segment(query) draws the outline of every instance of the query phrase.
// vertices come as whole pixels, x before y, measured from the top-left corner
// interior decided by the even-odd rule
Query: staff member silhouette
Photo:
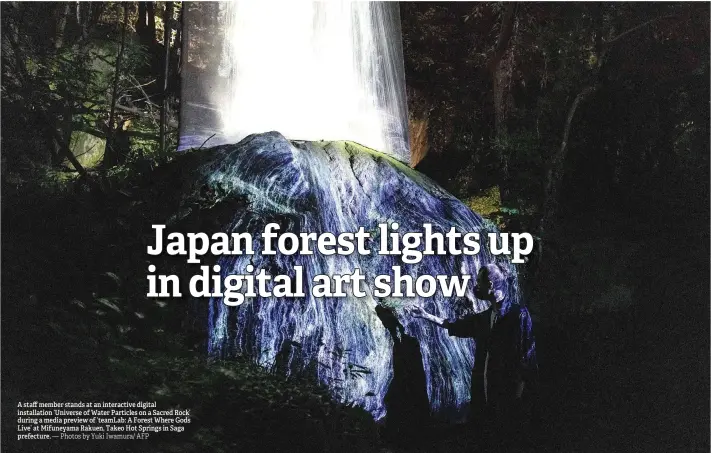
[[[479,299],[489,301],[490,307],[484,312],[467,316],[451,321],[427,313],[419,306],[414,307],[410,313],[448,330],[450,336],[476,338],[475,364],[472,376],[471,403],[471,421],[482,431],[477,437],[482,447],[489,451],[511,451],[525,442],[525,429],[528,425],[524,411],[524,401],[537,376],[537,365],[531,317],[527,309],[511,301],[508,277],[496,264],[486,264],[478,273],[474,295]]]

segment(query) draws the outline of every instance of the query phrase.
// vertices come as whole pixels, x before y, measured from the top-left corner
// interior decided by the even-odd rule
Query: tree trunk
[[[504,203],[509,199],[509,174],[510,146],[508,140],[508,116],[510,108],[510,95],[514,63],[514,54],[513,49],[509,49],[506,53],[504,58],[500,61],[492,75],[493,85],[495,136],[496,143],[499,150],[499,163],[501,175],[501,196]]]
[[[183,38],[182,33],[183,29],[184,13],[185,5],[179,3],[180,12],[178,18],[178,22],[176,25],[176,35],[173,52],[174,52],[174,60],[176,63],[176,69],[178,74],[180,74],[182,66],[182,42]]]
[[[140,42],[145,46],[152,46],[155,42],[156,37],[155,8],[155,2],[138,2],[138,18],[136,22],[136,33],[138,34]]]
[[[145,39],[147,27],[147,13],[146,2],[138,2],[137,7],[137,18],[135,26],[136,32],[140,40],[142,44]]]
[[[90,4],[90,20],[89,27],[92,28],[97,25],[105,8],[106,8],[105,4],[100,2],[94,2]]]
[[[501,179],[501,193],[502,201],[508,200],[508,187],[509,173],[508,169],[509,153],[505,147],[506,137],[508,133],[507,127],[508,109],[508,100],[514,64],[514,53],[509,44],[514,31],[517,3],[511,2],[506,5],[502,20],[501,27],[494,54],[488,65],[493,87],[493,98],[495,139],[499,148],[499,152]]]
[[[70,13],[70,9],[71,3],[67,2],[64,6],[63,11],[60,12],[60,16],[57,24],[56,31],[56,35],[54,44],[54,48],[57,50],[63,46],[64,42],[64,37],[67,20]]]
[[[91,6],[90,4],[83,2],[76,2],[76,18],[77,24],[81,31],[81,36],[80,40],[84,40],[88,38],[88,28],[89,24],[90,14],[87,12],[82,11],[82,7],[90,12]]]
[[[148,27],[146,33],[148,39],[147,44],[153,44],[155,40],[156,33],[155,10],[155,2],[146,2],[146,7],[147,21]]]
[[[113,84],[110,111],[107,138],[103,162],[104,166],[109,167],[116,165],[119,159],[118,150],[114,145],[114,122],[120,76],[121,61],[123,56],[127,32],[128,14],[128,4],[124,3],[124,11],[121,42],[116,60],[115,71]]]
[[[160,115],[160,151],[163,155],[166,150],[166,132],[168,101],[168,81],[170,65],[170,46],[172,27],[172,22],[173,2],[166,2],[164,17],[164,40],[163,38],[164,50],[163,81],[162,88],[162,101]]]
[[[549,231],[549,227],[555,216],[558,205],[558,192],[560,181],[563,175],[563,167],[567,154],[571,127],[577,108],[584,99],[597,89],[597,86],[590,86],[583,89],[575,98],[568,112],[563,131],[562,141],[557,153],[554,154],[549,165],[546,178],[545,196],[541,221],[539,226],[538,235],[542,240]]]

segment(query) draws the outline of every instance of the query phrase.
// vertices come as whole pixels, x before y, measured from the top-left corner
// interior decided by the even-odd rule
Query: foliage
[[[16,408],[15,400],[118,401],[130,400],[157,401],[160,408],[191,408],[192,421],[185,433],[155,434],[148,441],[154,451],[232,451],[237,448],[253,451],[373,451],[379,443],[374,423],[367,412],[334,402],[325,389],[306,376],[285,377],[246,360],[212,361],[206,357],[204,305],[185,299],[149,299],[145,297],[145,253],[152,223],[169,223],[173,229],[211,231],[240,209],[247,209],[243,202],[202,191],[190,178],[205,153],[186,153],[172,162],[141,173],[135,170],[107,175],[102,193],[85,191],[80,183],[60,182],[38,187],[27,181],[19,191],[11,185],[4,185],[3,216],[4,244],[3,265],[4,335],[14,340],[4,348],[3,387],[6,408]],[[164,257],[153,263],[165,273],[187,272],[181,260]],[[126,451],[145,451],[145,444],[126,443]],[[349,363],[345,355],[343,364],[355,373],[368,372]],[[94,451],[96,445],[76,445],[77,451]],[[14,433],[14,429],[8,425],[3,433]]]
[[[134,10],[133,3],[105,2],[74,5],[66,2],[49,4],[6,3],[2,5],[3,44],[2,63],[3,136],[5,147],[3,172],[17,174],[21,178],[32,166],[43,165],[57,169],[78,170],[64,158],[74,132],[90,134],[100,139],[110,139],[107,149],[116,150],[119,160],[110,159],[108,166],[125,164],[126,160],[155,155],[156,159],[166,159],[158,151],[158,99],[161,95],[158,72],[153,69],[161,54],[158,43],[143,44],[133,32],[122,46],[123,9]],[[117,84],[116,97],[117,109],[113,124],[108,124],[115,80]],[[117,66],[117,55],[123,46],[121,64]],[[169,143],[175,147],[175,129]],[[132,12],[129,21],[137,20]],[[177,85],[170,84],[174,94]]]
[[[428,118],[429,154],[417,167],[462,198],[499,185],[504,204],[516,209],[542,211],[549,163],[560,149],[566,117],[574,98],[586,87],[595,87],[597,92],[583,103],[574,118],[569,146],[570,158],[564,161],[564,185],[580,181],[580,173],[587,173],[584,184],[574,184],[578,191],[569,199],[591,198],[603,204],[620,199],[623,191],[661,184],[670,172],[683,175],[688,161],[674,157],[673,143],[688,143],[683,154],[692,153],[698,166],[706,166],[708,121],[700,128],[697,118],[708,117],[707,102],[688,103],[690,93],[708,94],[708,6],[685,4],[616,4],[584,3],[571,4],[523,3],[517,6],[514,32],[507,50],[511,55],[510,86],[505,87],[507,134],[501,135],[495,129],[492,78],[487,65],[492,60],[505,9],[499,3],[406,3],[401,6],[407,82],[418,94],[411,106],[414,116]],[[692,124],[699,128],[689,142],[683,125]],[[503,173],[502,163],[507,163],[508,178]],[[652,165],[641,172],[639,166]]]

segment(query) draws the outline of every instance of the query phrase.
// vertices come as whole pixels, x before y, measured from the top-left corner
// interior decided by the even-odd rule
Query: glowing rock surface
[[[213,190],[223,193],[246,196],[251,204],[223,231],[250,231],[255,239],[255,256],[223,256],[220,262],[224,274],[243,274],[249,263],[272,274],[294,275],[293,266],[303,265],[307,288],[315,275],[352,273],[355,268],[361,268],[370,289],[375,275],[392,273],[391,266],[398,265],[409,275],[452,275],[475,274],[481,264],[493,261],[485,246],[477,256],[426,256],[419,264],[404,264],[398,256],[379,255],[375,252],[378,238],[374,236],[371,255],[327,256],[319,255],[261,256],[258,240],[265,224],[277,221],[285,232],[356,232],[360,226],[374,233],[379,223],[399,222],[401,232],[422,230],[422,223],[432,223],[435,231],[445,232],[453,226],[460,232],[493,231],[480,217],[429,179],[386,155],[346,142],[289,142],[280,133],[272,132],[248,137],[238,144],[217,146],[215,157],[201,169]],[[406,333],[419,341],[432,413],[449,418],[458,418],[468,404],[475,345],[472,340],[448,337],[446,331],[406,315],[402,307],[416,302],[438,316],[450,317],[463,314],[466,309],[484,310],[487,306],[473,297],[470,284],[467,298],[460,300],[445,299],[439,294],[423,300],[409,299],[374,300],[369,289],[367,298],[312,298],[307,290],[307,297],[298,299],[255,298],[237,307],[227,307],[219,297],[210,301],[209,328],[209,353],[220,358],[240,354],[252,357],[261,364],[284,373],[314,373],[338,399],[364,407],[378,420],[387,413],[383,400],[392,377],[393,340],[375,313],[377,302],[394,305]]]

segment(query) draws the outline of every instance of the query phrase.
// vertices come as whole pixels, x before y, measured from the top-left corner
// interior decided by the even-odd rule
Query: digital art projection
[[[224,194],[247,196],[252,209],[236,218],[226,231],[247,231],[257,238],[267,223],[276,220],[285,232],[355,232],[362,226],[368,231],[376,231],[378,223],[398,223],[400,231],[421,231],[423,223],[432,223],[435,231],[444,232],[455,226],[458,231],[479,232],[494,231],[479,216],[427,178],[388,156],[348,142],[311,142],[289,141],[276,132],[251,136],[236,145],[222,145],[216,158],[204,170],[210,188]],[[228,307],[220,297],[210,301],[210,353],[220,357],[243,353],[255,357],[262,365],[292,373],[311,368],[339,399],[361,405],[379,419],[386,411],[383,401],[393,374],[393,338],[376,313],[377,304],[393,307],[402,315],[407,306],[417,304],[446,318],[461,315],[468,309],[485,310],[486,304],[474,298],[470,287],[464,300],[445,299],[439,292],[431,298],[377,300],[373,297],[313,298],[308,291],[306,299],[257,298],[236,307]],[[254,242],[255,255],[224,256],[219,262],[224,274],[244,274],[248,265],[294,278],[293,266],[303,266],[305,283],[317,275],[349,274],[359,268],[369,284],[378,275],[392,275],[392,266],[401,266],[403,273],[414,276],[475,274],[483,263],[494,261],[484,246],[476,256],[426,256],[418,264],[405,264],[399,256],[373,254],[264,256],[259,253],[259,242]],[[407,316],[399,316],[405,332],[419,341],[431,407],[434,413],[450,417],[462,415],[469,398],[474,348],[472,340],[449,337],[447,332]]]
[[[0,194],[2,346],[0,443],[3,452],[339,453],[710,452],[709,437],[709,269],[711,93],[710,2],[507,2],[314,0],[158,1],[0,1]]]
[[[409,168],[407,116],[398,5],[391,3],[288,3],[275,10],[265,3],[213,4],[213,16],[185,11],[186,56],[188,64],[183,76],[180,148],[218,145],[216,158],[202,168],[208,186],[217,193],[244,196],[250,201],[250,211],[238,214],[224,231],[244,231],[257,238],[267,223],[278,222],[284,232],[338,233],[377,230],[379,223],[398,223],[401,232],[420,231],[426,222],[442,233],[454,227],[461,232],[494,232],[496,228],[426,177]],[[228,307],[220,297],[210,300],[209,329],[209,353],[221,358],[247,354],[263,366],[289,373],[313,372],[339,400],[360,405],[378,419],[386,415],[385,399],[393,376],[393,339],[399,332],[378,316],[377,305],[395,309],[404,332],[418,341],[432,414],[450,419],[461,419],[468,405],[475,346],[472,340],[449,337],[445,331],[405,315],[406,308],[415,304],[443,317],[460,316],[469,310],[483,311],[488,303],[476,299],[469,288],[465,299],[445,298],[438,292],[434,297],[384,300],[372,297],[316,298],[309,295],[304,299],[254,298],[237,307]],[[223,256],[219,262],[224,276],[244,273],[249,264],[272,273],[294,276],[294,266],[302,266],[308,283],[317,275],[349,274],[359,268],[371,285],[375,275],[392,274],[392,266],[401,266],[406,275],[475,275],[482,264],[495,261],[484,246],[476,256],[426,256],[419,264],[405,264],[400,257],[379,254],[262,256],[255,241],[255,256]],[[500,264],[515,276],[515,269],[502,258]]]

